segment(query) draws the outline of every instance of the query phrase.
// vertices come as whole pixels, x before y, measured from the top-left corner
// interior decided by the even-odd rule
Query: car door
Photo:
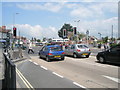
[[[48,48],[46,46],[43,50],[43,56],[45,59],[48,54]]]
[[[66,46],[64,52],[65,50],[65,54],[68,55],[70,54],[68,53],[70,49],[69,46]]]
[[[120,46],[115,46],[117,47],[114,47],[107,51],[107,55],[108,61],[113,62],[120,62]]]
[[[40,56],[43,57],[45,47],[43,47],[40,51]]]
[[[72,54],[73,56],[73,54],[75,50],[75,45],[72,45],[69,52],[71,56]]]

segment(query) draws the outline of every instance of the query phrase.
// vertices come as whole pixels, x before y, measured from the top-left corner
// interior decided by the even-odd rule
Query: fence
[[[16,75],[15,64],[11,62],[11,61],[8,57],[6,53],[3,53],[5,63],[4,67],[5,65],[4,70],[5,70],[4,77],[3,85],[3,89],[8,89],[6,90],[11,89],[17,90],[16,89]]]

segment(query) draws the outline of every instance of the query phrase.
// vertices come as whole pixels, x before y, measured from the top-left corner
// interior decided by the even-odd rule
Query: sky
[[[47,0],[46,2],[42,0],[31,0],[27,1],[23,0],[18,1],[14,0],[5,0],[0,3],[0,13],[1,11],[0,18],[0,26],[5,25],[6,25],[8,29],[12,29],[12,28],[14,24],[17,28],[17,31],[20,32],[20,35],[25,37],[30,38],[34,37],[42,39],[43,37],[52,38],[59,38],[58,35],[58,30],[60,30],[64,23],[67,23],[72,25],[73,26],[77,27],[77,30],[82,33],[86,33],[87,30],[89,30],[89,35],[94,36],[98,38],[100,37],[98,33],[101,33],[103,38],[104,37],[107,36],[111,37],[112,25],[113,25],[114,34],[113,34],[115,38],[118,36],[118,0],[103,0],[105,1],[99,0],[81,0],[81,2],[78,0],[63,0],[59,1],[51,0]],[[79,22],[75,22],[79,20],[81,21]]]

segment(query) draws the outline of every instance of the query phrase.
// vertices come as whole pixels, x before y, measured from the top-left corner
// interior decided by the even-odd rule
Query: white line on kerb
[[[75,82],[72,83],[82,88],[87,89],[87,88]]]
[[[62,78],[64,77],[54,72],[52,73],[54,74]]]
[[[32,62],[36,65],[39,65],[35,62]]]
[[[40,67],[46,70],[48,70],[46,67],[42,66]]]

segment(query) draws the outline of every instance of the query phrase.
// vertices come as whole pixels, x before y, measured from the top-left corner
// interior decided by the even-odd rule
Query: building
[[[8,29],[6,29],[6,26],[2,26],[1,28],[0,26],[0,40],[8,38],[7,37],[7,33],[8,33],[12,30]]]
[[[52,42],[68,42],[70,40],[68,39],[52,39]]]
[[[118,38],[120,38],[120,0],[118,3]]]

